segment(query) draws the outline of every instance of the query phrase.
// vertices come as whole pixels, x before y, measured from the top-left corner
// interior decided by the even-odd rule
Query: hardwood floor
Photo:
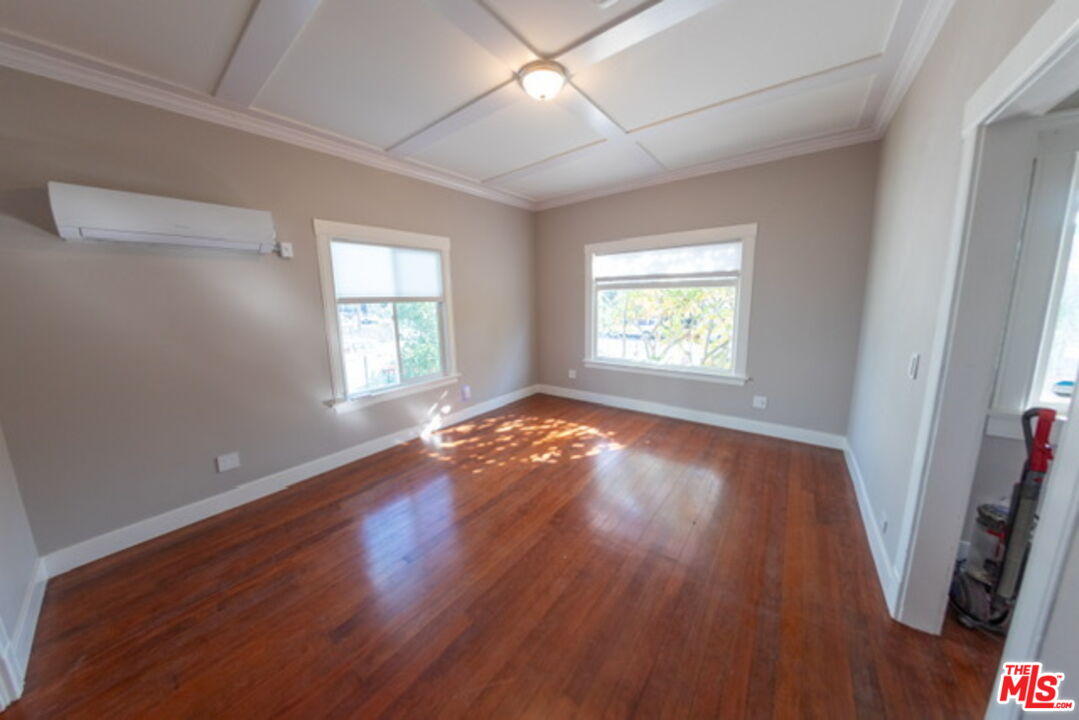
[[[56,578],[49,584],[23,699],[0,716],[5,720],[29,718],[390,717],[887,718],[981,718],[1001,648],[998,641],[950,623],[943,637],[926,636],[888,619],[841,452],[545,396],[535,396],[422,441],[402,445],[251,504]]]

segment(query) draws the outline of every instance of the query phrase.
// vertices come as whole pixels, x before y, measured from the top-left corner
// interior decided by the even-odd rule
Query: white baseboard
[[[791,426],[748,419],[704,411],[694,410],[664,404],[549,385],[538,385],[538,392],[620,408],[696,422],[799,442],[842,450],[855,491],[862,521],[865,530],[881,588],[891,615],[895,618],[899,584],[899,577],[888,555],[866,491],[864,479],[845,436]]]
[[[21,694],[21,680],[25,677],[31,650],[48,578],[46,564],[40,557],[35,566],[33,582],[27,588],[11,642],[13,654],[20,680],[19,689]]]
[[[882,590],[891,616],[895,619],[897,612],[898,591],[900,583],[899,576],[887,552],[873,508],[869,499],[863,476],[853,451],[848,443],[844,442],[843,451],[856,495],[861,517]]]
[[[0,623],[0,712],[19,697],[19,689],[21,685],[15,668],[16,664],[13,655],[11,645],[2,623]]]
[[[653,402],[550,385],[537,385],[537,392],[656,415],[706,424],[714,426],[836,449],[844,449],[846,439],[840,435],[775,423],[748,419],[740,417]]]
[[[44,595],[47,579],[44,562],[39,558],[34,569],[34,574],[26,588],[17,620],[10,638],[0,624],[0,710],[21,696],[28,666],[31,649]]]
[[[51,553],[39,561],[38,581],[27,595],[20,627],[5,650],[5,639],[0,632],[0,709],[17,697],[21,688],[46,579],[188,525],[281,490],[302,481],[415,438],[420,434],[421,428],[410,428],[368,441],[250,482],[215,496],[178,508]],[[549,385],[534,385],[496,397],[447,415],[441,425],[459,423],[537,393],[541,393],[810,444],[843,450],[854,486],[861,515],[880,582],[890,612],[894,615],[899,580],[888,556],[866,493],[864,481],[856,460],[845,438],[835,434],[652,402]],[[16,677],[4,678],[5,656],[18,673]]]
[[[300,482],[418,437],[423,428],[413,427],[382,436],[249,482],[219,494],[103,534],[48,554],[44,559],[48,577],[52,577],[154,538],[279,491]],[[535,386],[529,386],[467,407],[443,417],[442,425],[455,424],[532,395],[536,392]]]
[[[249,482],[219,494],[103,534],[53,552],[43,558],[48,577],[53,577],[96,560],[284,489],[297,483],[413,439],[420,434],[421,428],[416,427],[379,437]],[[845,446],[842,436],[794,427],[662,404],[547,385],[538,385],[523,388],[462,409],[445,417],[442,424],[453,424],[490,411],[538,392],[712,425],[838,449]]]

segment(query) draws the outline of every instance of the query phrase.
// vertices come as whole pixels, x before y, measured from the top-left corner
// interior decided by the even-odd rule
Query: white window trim
[[[454,332],[449,238],[378,227],[315,219],[314,224],[317,248],[333,397],[329,404],[337,412],[349,412],[381,402],[404,397],[457,382],[460,376],[457,369]],[[336,239],[402,247],[440,251],[443,291],[443,309],[442,330],[444,373],[415,381],[401,383],[379,390],[348,396],[341,356],[341,345],[331,253],[331,242]]]
[[[1020,440],[1025,440],[1022,428],[1022,412],[992,410],[988,413],[985,431],[990,436]],[[1054,443],[1059,435],[1060,429],[1067,421],[1067,407],[1063,412],[1059,412],[1051,429],[1050,441]]]
[[[755,244],[757,232],[757,223],[700,229],[646,236],[589,244],[584,247],[586,315],[584,366],[591,368],[737,385],[743,385],[750,379],[747,373],[748,345]],[[595,285],[592,273],[592,257],[597,255],[738,241],[742,242],[742,261],[738,279],[738,295],[735,329],[734,368],[729,372],[648,364],[597,357],[595,343]]]

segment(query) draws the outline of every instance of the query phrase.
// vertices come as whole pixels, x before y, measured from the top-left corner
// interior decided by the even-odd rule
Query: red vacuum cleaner
[[[1006,506],[990,503],[979,505],[975,531],[967,558],[958,562],[951,587],[950,600],[959,620],[965,625],[1002,633],[1006,632],[1019,590],[1037,518],[1039,499],[1053,454],[1049,438],[1057,412],[1047,408],[1033,408],[1023,413],[1022,422],[1027,455],[1019,482],[1014,486],[1010,504]]]

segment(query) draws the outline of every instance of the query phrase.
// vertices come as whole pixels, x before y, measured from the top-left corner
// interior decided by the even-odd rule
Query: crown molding
[[[188,116],[294,145],[516,207],[532,209],[533,201],[515,194],[487,186],[467,178],[393,157],[377,148],[271,114],[218,101],[207,96],[49,45],[0,31],[0,65]]]
[[[953,6],[955,0],[925,0],[898,62],[894,60],[894,72],[887,67],[879,69],[888,83],[882,95],[870,98],[863,127],[791,142],[722,159],[538,202],[497,186],[498,177],[486,183],[401,156],[398,149],[386,150],[278,115],[212,97],[8,31],[0,30],[0,65],[250,133],[516,207],[538,211],[623,192],[878,139],[882,136],[930,51]],[[565,154],[571,156],[589,149],[589,145]]]
[[[873,128],[882,135],[891,121],[916,77],[935,42],[954,5],[954,0],[928,0],[918,20],[874,117]]]
[[[660,175],[628,181],[593,190],[585,191],[535,203],[533,209],[537,211],[546,210],[634,190],[785,159],[880,139],[881,135],[875,128],[857,128],[849,130],[807,138],[764,149],[741,154],[664,173]]]
[[[859,128],[800,140],[648,177],[572,194],[534,203],[534,210],[541,211],[628,191],[784,159],[879,139],[883,136],[891,120],[916,77],[953,7],[955,0],[926,0],[897,62],[893,60],[894,69],[887,67],[891,63],[878,61],[879,71],[887,85],[879,102],[871,95],[866,101],[875,104]]]

